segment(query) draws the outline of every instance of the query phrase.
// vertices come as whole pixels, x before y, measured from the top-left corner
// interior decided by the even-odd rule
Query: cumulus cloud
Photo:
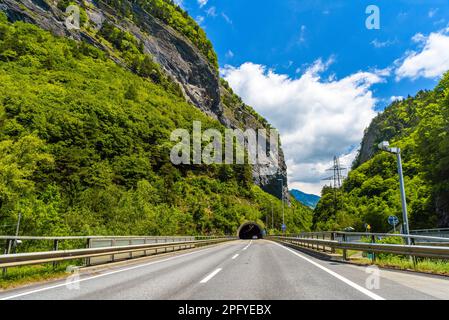
[[[388,72],[384,70],[369,72],[358,72],[341,79],[334,78],[323,80],[321,74],[334,62],[332,58],[326,61],[320,59],[308,67],[299,78],[293,79],[286,75],[279,74],[262,65],[251,63],[246,63],[237,68],[228,65],[221,71],[224,77],[245,102],[253,107],[279,129],[282,137],[282,142],[289,170],[289,177],[291,185],[303,183],[304,191],[315,192],[320,187],[322,178],[326,168],[330,165],[334,155],[353,155],[363,136],[364,129],[368,126],[375,114],[374,108],[377,101],[373,96],[371,89],[372,85],[384,81],[382,76]]]
[[[397,81],[405,78],[416,79],[420,77],[431,78],[437,78],[449,70],[449,37],[447,34],[448,30],[446,29],[439,32],[431,33],[430,35],[426,36],[420,33],[417,34],[411,39],[415,42],[422,46],[421,47],[420,51],[411,51],[406,53],[405,57],[395,62],[398,66],[395,72]]]

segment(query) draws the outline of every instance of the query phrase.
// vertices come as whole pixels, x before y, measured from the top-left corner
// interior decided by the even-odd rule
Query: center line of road
[[[288,251],[289,251],[297,256],[310,263],[338,279],[350,286],[362,293],[375,300],[386,300],[386,299],[357,284],[348,279],[329,269],[304,256],[293,250],[275,242],[273,242],[274,244],[283,248]]]
[[[222,270],[222,268],[219,268],[217,269],[207,276],[202,280],[199,282],[203,284],[208,282],[210,280]]]
[[[244,248],[242,250],[244,251],[248,249],[252,243],[252,239],[249,244]]]
[[[236,259],[239,255],[240,254],[235,254],[232,258],[232,260]]]

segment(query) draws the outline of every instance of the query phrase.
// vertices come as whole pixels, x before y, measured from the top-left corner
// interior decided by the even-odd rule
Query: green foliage
[[[410,225],[412,229],[449,226],[449,72],[443,78],[435,90],[419,92],[416,97],[393,103],[384,112],[374,119],[370,127],[369,134],[376,133],[373,145],[374,149],[382,140],[390,140],[392,145],[401,147]],[[368,162],[361,164],[359,157],[344,183],[342,189],[338,191],[340,206],[335,206],[329,190],[324,189],[324,195],[314,214],[314,226],[319,229],[340,229],[351,226],[363,232],[365,223],[370,224],[374,232],[386,232],[393,228],[387,224],[387,217],[391,215],[402,216],[396,160],[394,155],[384,152],[376,152]]]
[[[177,128],[192,128],[192,121],[201,121],[203,129],[213,128],[224,131],[224,127],[210,118],[159,82],[126,70],[107,58],[103,52],[83,43],[56,37],[32,25],[19,22],[11,24],[0,14],[0,135],[0,233],[12,233],[20,211],[23,215],[21,234],[31,235],[106,234],[120,235],[231,234],[246,220],[264,221],[265,215],[271,212],[272,202],[279,217],[281,202],[252,185],[251,167],[247,165],[173,166],[168,158],[174,142],[170,142],[170,133]],[[141,57],[137,43],[119,30],[112,30],[109,40],[126,56]],[[291,211],[286,211],[286,217],[296,231],[309,229],[311,211],[296,204]]]

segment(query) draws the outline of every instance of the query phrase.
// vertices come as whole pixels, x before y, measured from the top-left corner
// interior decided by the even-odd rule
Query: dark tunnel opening
[[[239,229],[238,233],[238,237],[241,239],[263,239],[263,235],[262,228],[256,223],[249,222],[251,223],[246,223],[242,225]]]

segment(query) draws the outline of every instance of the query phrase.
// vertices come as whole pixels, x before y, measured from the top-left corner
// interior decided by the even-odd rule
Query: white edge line
[[[240,254],[235,254],[232,258],[232,260],[236,259],[239,255]]]
[[[209,248],[172,257],[161,260],[151,262],[127,268],[121,269],[82,279],[76,280],[71,281],[70,284],[78,283],[95,279],[111,275],[136,269],[148,266],[155,264],[164,262],[191,255],[206,251],[207,250],[213,249],[213,247]],[[13,295],[0,298],[0,301],[5,300],[9,300],[28,295],[66,286],[66,282],[47,287],[37,289]],[[61,280],[64,281],[66,280]]]
[[[293,250],[275,242],[272,242],[275,244],[287,250],[306,261],[310,263],[331,275],[338,279],[357,290],[375,300],[386,300],[386,299],[357,284],[348,279],[329,269],[300,254]]]
[[[241,250],[243,251],[247,250],[251,245],[253,240],[251,240],[249,244],[244,248]]]
[[[203,284],[208,282],[210,280],[222,270],[222,268],[218,268],[215,270],[207,276],[202,280],[199,282]]]

